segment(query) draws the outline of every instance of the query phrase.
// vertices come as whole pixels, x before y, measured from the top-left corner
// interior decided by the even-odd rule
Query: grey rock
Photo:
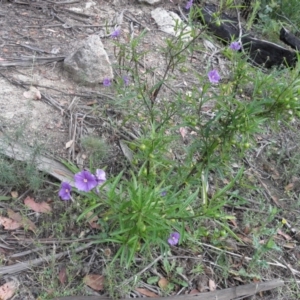
[[[71,78],[76,82],[82,85],[89,86],[95,86],[100,83],[102,83],[104,78],[113,79],[113,70],[107,54],[104,48],[101,40],[98,35],[92,35],[80,42],[73,52],[65,58],[64,63],[64,69],[69,73]]]
[[[178,36],[181,35],[183,39],[188,41],[192,39],[191,34],[191,27],[184,25],[184,24],[180,17],[175,13],[171,11],[168,11],[160,7],[157,8],[151,11],[151,16],[155,21],[158,25],[160,29],[164,32],[174,36]]]

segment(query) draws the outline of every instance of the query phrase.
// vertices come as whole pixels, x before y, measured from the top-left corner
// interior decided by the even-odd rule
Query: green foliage
[[[177,69],[181,69],[183,63],[187,64],[188,58],[196,48],[195,41],[204,30],[191,31],[192,40],[187,40],[186,28],[177,24],[177,37],[166,39],[166,46],[162,49],[165,59],[162,77],[151,83],[145,78],[154,71],[147,68],[140,74],[140,59],[146,54],[138,47],[145,37],[146,31],[126,45],[116,43],[116,52],[119,63],[120,70],[127,70],[133,78],[133,83],[125,88],[120,81],[116,88],[118,92],[116,107],[123,110],[124,118],[121,126],[127,128],[139,128],[138,133],[127,144],[133,154],[130,168],[109,179],[101,188],[98,194],[94,192],[79,196],[89,199],[86,203],[86,208],[79,220],[91,212],[99,217],[102,230],[98,237],[99,242],[111,242],[119,245],[115,258],[120,258],[122,264],[129,266],[137,253],[147,254],[155,249],[165,253],[168,248],[167,240],[170,233],[176,231],[182,235],[179,242],[192,244],[194,240],[209,239],[212,244],[222,247],[222,242],[229,236],[237,241],[242,242],[228,224],[232,216],[227,215],[223,206],[234,198],[238,198],[236,186],[242,180],[243,168],[233,171],[230,165],[235,159],[243,159],[247,153],[255,144],[255,135],[264,131],[265,125],[277,127],[278,121],[289,122],[299,115],[299,102],[300,84],[298,70],[274,70],[268,74],[250,67],[241,54],[230,49],[223,49],[230,61],[230,77],[215,85],[210,84],[207,74],[194,73],[194,79],[198,83],[187,87],[187,91],[172,91],[172,99],[161,98],[161,91],[164,86],[172,85]],[[272,238],[273,232],[265,232],[269,242],[264,246],[257,247],[254,261],[258,261],[263,254],[275,247]],[[209,177],[217,173],[220,178],[229,178],[228,184],[214,185],[218,188],[213,195],[208,193],[210,186]],[[213,220],[215,226],[211,228],[204,228],[208,220]],[[210,115],[204,114],[206,105],[212,106]],[[183,131],[193,132],[192,136],[185,138]],[[185,232],[187,227],[192,228],[190,232]]]
[[[166,239],[169,235],[172,228],[182,233],[182,239],[184,236],[184,231],[182,219],[191,219],[193,212],[190,206],[197,196],[197,191],[191,194],[189,189],[183,189],[177,192],[170,191],[170,187],[163,187],[163,182],[159,184],[152,176],[148,176],[143,166],[137,176],[133,173],[129,174],[127,180],[121,180],[123,174],[121,173],[114,179],[101,188],[101,193],[105,199],[104,203],[100,202],[84,211],[80,219],[92,210],[103,219],[106,236],[101,242],[113,242],[121,245],[115,258],[120,256],[121,262],[128,266],[131,262],[136,252],[150,252],[151,247],[161,246],[162,250],[166,252],[167,246]],[[165,196],[162,192],[166,192]]]
[[[39,144],[35,141],[29,146],[27,141],[24,142],[23,138],[23,130],[26,125],[24,122],[24,127],[18,127],[14,133],[9,135],[5,133],[2,138],[0,147],[6,147],[11,150],[6,152],[11,153],[18,152],[15,156],[23,157],[27,161],[20,161],[16,159],[12,159],[1,153],[6,153],[5,149],[0,149],[0,188],[29,189],[36,192],[43,186],[45,175],[37,169],[37,157],[41,154],[43,146]],[[13,144],[18,140],[18,147],[14,148]]]
[[[87,152],[88,152],[90,163],[93,166],[101,165],[100,164],[104,159],[107,155],[109,150],[108,147],[107,143],[103,140],[96,137],[90,136],[85,136],[87,137],[83,137],[81,141],[82,145]]]
[[[8,187],[17,189],[22,188],[28,188],[34,191],[38,191],[42,185],[44,180],[44,175],[39,171],[38,171],[34,162],[24,162],[13,161],[6,158],[0,155],[0,188],[8,188]]]
[[[269,40],[278,41],[278,33],[283,25],[289,28],[294,32],[298,32],[300,27],[299,14],[298,14],[300,7],[300,2],[297,0],[286,1],[282,0],[261,0],[259,1],[255,1],[254,7],[256,8],[252,10],[251,21],[248,21],[247,28],[250,29],[255,17],[258,16],[257,21],[256,27],[260,29],[263,35],[267,35]]]
[[[70,264],[70,265],[66,267],[66,272],[68,280],[68,285],[61,284],[58,279],[58,268],[55,264],[55,259],[49,261],[49,266],[44,268],[39,272],[35,272],[34,276],[37,282],[39,282],[42,286],[42,291],[39,295],[39,299],[44,300],[49,300],[54,298],[52,297],[64,297],[71,296],[75,294],[80,294],[84,288],[84,283],[79,283],[75,281],[76,277],[75,275],[78,270],[78,265],[74,265]],[[81,258],[71,253],[73,261],[79,261]]]
[[[274,240],[274,236],[276,235],[277,231],[282,226],[279,222],[278,225],[273,228],[268,228],[266,225],[273,221],[277,213],[277,209],[275,208],[269,207],[269,213],[266,219],[261,221],[260,227],[261,229],[253,235],[253,242],[255,251],[252,259],[249,265],[249,271],[257,267],[257,264],[260,264],[261,267],[266,267],[267,265],[265,261],[261,259],[267,253],[272,250],[280,252],[281,250],[276,244]],[[266,240],[261,243],[262,237],[266,237]]]
[[[261,5],[261,1],[255,0],[257,1],[252,1],[251,9],[251,13],[249,19],[248,17],[247,26],[247,30],[250,30],[256,18],[259,11],[260,11]]]
[[[107,120],[116,132],[128,137],[126,144],[133,153],[127,168],[116,174],[105,166],[101,166],[109,173],[108,180],[94,191],[71,194],[77,207],[70,205],[68,209],[63,208],[57,223],[53,224],[52,233],[57,237],[65,237],[64,229],[73,222],[78,211],[82,212],[76,221],[85,222],[97,216],[100,229],[94,238],[100,243],[107,243],[116,247],[112,262],[106,266],[105,272],[109,294],[118,297],[121,292],[116,289],[117,279],[125,278],[123,266],[131,267],[137,256],[150,258],[155,251],[164,254],[169,252],[168,236],[173,232],[180,233],[179,244],[196,253],[204,253],[204,241],[210,244],[215,254],[215,264],[224,279],[233,275],[250,279],[259,277],[257,267],[267,267],[266,257],[268,253],[281,251],[274,238],[281,225],[276,220],[277,210],[264,203],[259,208],[267,214],[265,219],[255,212],[244,213],[246,223],[251,229],[248,237],[252,237],[254,244],[248,247],[252,255],[249,264],[235,272],[226,250],[231,250],[229,240],[241,245],[240,231],[229,223],[235,218],[227,208],[246,204],[247,200],[240,190],[256,190],[244,177],[243,160],[256,144],[256,136],[271,128],[276,128],[281,124],[287,124],[300,116],[299,98],[300,94],[299,66],[292,70],[272,70],[267,73],[248,64],[243,54],[226,47],[220,51],[230,62],[227,71],[227,79],[222,73],[222,80],[217,84],[212,84],[207,75],[211,68],[210,60],[200,71],[188,65],[197,51],[204,51],[196,40],[204,34],[205,28],[196,28],[192,18],[201,12],[191,9],[188,20],[193,29],[187,33],[187,27],[176,24],[177,35],[173,38],[166,38],[165,45],[161,48],[163,72],[156,72],[154,67],[140,69],[147,52],[142,50],[141,44],[147,36],[146,30],[126,44],[115,43],[115,52],[118,62],[117,70],[121,73],[126,72],[132,80],[131,84],[125,86],[121,77],[117,78],[115,102],[110,104],[115,112],[121,111],[122,119],[115,121],[111,115]],[[34,159],[40,149],[36,149],[32,155],[32,160],[26,164],[11,161],[0,156],[0,187],[27,187],[36,190],[40,187],[43,179],[34,167]],[[280,24],[277,19],[282,1],[256,1],[248,26],[252,24],[257,11],[266,33],[270,28],[277,32]],[[105,161],[109,148],[103,140],[92,137],[82,139],[82,145],[89,154],[91,173],[95,171]],[[174,259],[163,257],[162,262],[162,272],[169,282],[164,292],[174,291],[175,286],[187,287],[188,283],[183,280],[183,270]],[[39,281],[52,282],[51,289],[56,290],[54,296],[76,292],[77,287],[64,291],[59,290],[54,282],[57,275],[52,269],[45,269]],[[174,90],[173,85],[181,79],[182,73],[192,76],[193,85]],[[206,274],[203,264],[195,264],[190,274]],[[221,10],[234,7],[232,0],[221,1]],[[65,162],[66,166],[75,173],[81,171],[73,163]],[[160,276],[147,277],[148,284],[157,284]],[[298,153],[293,157],[295,172],[299,173],[299,167],[296,163],[299,157]],[[296,22],[292,11],[283,11],[292,20]],[[221,23],[219,11],[214,16],[216,24]],[[68,275],[77,273],[76,269],[67,268]],[[169,89],[169,95],[163,96],[163,89]]]
[[[294,24],[298,29],[300,24],[298,12],[300,7],[300,5],[299,1],[295,0],[288,1],[280,0],[262,0],[261,3],[261,9],[259,15],[259,16],[262,20],[264,23],[268,18],[270,19],[279,20],[286,23],[290,25]]]

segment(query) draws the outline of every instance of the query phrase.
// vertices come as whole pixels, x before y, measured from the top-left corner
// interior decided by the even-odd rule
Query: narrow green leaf
[[[159,281],[159,277],[157,276],[151,276],[153,277],[149,277],[147,280],[147,283],[151,285],[155,284]]]

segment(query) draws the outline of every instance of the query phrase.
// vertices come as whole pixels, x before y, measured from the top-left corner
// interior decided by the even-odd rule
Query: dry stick
[[[31,40],[35,42],[38,42],[29,35],[23,34],[14,29],[12,29],[13,31],[24,38],[28,39],[26,40]]]
[[[177,7],[180,13],[182,18],[187,22],[188,22],[188,18],[186,16],[183,12],[179,4],[178,5]]]
[[[139,283],[139,288],[142,288],[143,287],[150,291],[151,291],[157,295],[159,294],[159,288],[158,286],[154,286],[149,284],[142,281],[140,282]],[[138,292],[137,290],[138,294],[139,296],[140,294],[139,290]],[[160,278],[162,278],[161,274],[160,276],[159,274]],[[152,272],[152,268],[150,271]]]
[[[64,244],[79,242],[88,242],[92,240],[90,238],[72,239],[56,239],[46,238],[44,239],[43,238],[39,239],[39,241],[40,244],[51,244],[55,243]],[[4,240],[10,244],[14,243],[18,243],[23,242],[30,243],[30,241],[33,245],[36,241],[32,238],[28,238],[20,237],[13,236],[15,237],[8,237]]]
[[[65,24],[68,22],[66,21],[65,21],[57,15],[58,11],[54,8],[56,7],[54,7],[52,8],[55,13],[53,13],[51,14],[61,22]],[[70,17],[76,20],[84,23],[88,25],[91,25],[89,20],[83,20],[80,18],[76,16],[71,15]]]
[[[69,126],[69,140],[73,139],[73,135],[72,134],[73,127],[75,127],[76,121],[76,119],[74,123],[73,121],[74,117],[72,112],[70,115]],[[70,161],[70,157],[72,153],[72,145],[71,145],[68,152],[68,158]],[[73,146],[74,144],[74,139],[73,141]],[[73,155],[72,156],[73,158]]]
[[[51,4],[54,4],[55,6],[67,4],[71,4],[80,2],[80,0],[74,0],[66,1],[56,2],[47,0],[45,1]],[[15,4],[27,5],[29,6],[40,7],[38,8],[43,7],[41,8],[45,7],[45,5],[36,3],[24,2],[15,0],[14,3]]]
[[[298,32],[298,27],[289,19],[287,17],[276,12],[274,13],[280,17],[284,18],[286,20],[293,26],[295,31]]]
[[[34,252],[38,252],[38,251],[47,249],[47,247],[43,246],[35,249],[28,250],[21,252],[10,255],[9,258],[16,258],[24,256],[30,254]]]
[[[236,10],[238,22],[239,30],[239,38],[238,36],[239,43],[241,46],[242,52],[245,54],[243,47],[243,45],[241,41],[242,35],[242,27],[240,17],[240,13],[237,7],[238,7],[237,2],[236,4],[236,0],[234,0]]]
[[[0,242],[0,246],[1,248],[10,250],[14,250],[15,249],[5,246],[7,245]]]
[[[91,25],[90,22],[90,21],[83,20],[80,18],[76,16],[71,15],[70,17],[77,21],[85,23],[87,25]]]
[[[79,141],[80,140],[81,142],[83,135],[83,131],[85,124],[84,124],[86,116],[88,115],[86,114],[81,117],[82,118],[80,122],[79,131],[77,136]],[[77,115],[79,114],[78,112]]]
[[[35,46],[32,46],[20,43],[18,44],[19,43],[15,43],[13,44],[7,44],[7,46],[16,46],[23,47],[30,50],[35,51],[40,53],[53,54],[53,53],[47,51],[39,48]]]
[[[255,174],[255,175],[264,187],[266,187],[261,181],[259,178],[260,178],[260,173],[263,171],[256,170],[258,169],[254,167],[248,159],[245,159],[246,163],[253,169],[253,172],[251,173]],[[284,225],[287,227],[292,234],[293,235],[293,239],[299,242],[299,238],[298,240],[296,233],[298,231],[294,228],[286,221]],[[271,194],[270,194],[268,189],[264,188],[266,189],[261,190],[261,191],[266,199],[268,199],[268,201],[272,201],[270,200],[273,199]],[[248,208],[244,208],[236,206],[234,207],[237,209],[244,209],[259,212],[258,210]],[[284,217],[285,220],[285,217],[280,216],[276,217],[281,221]],[[247,199],[247,201],[257,204],[257,202]],[[265,214],[267,214],[267,212],[264,212],[260,211],[260,213]],[[294,210],[293,212],[296,213],[298,212]],[[268,195],[267,193],[268,191]]]
[[[63,108],[61,104],[60,104],[54,99],[50,96],[49,96],[46,94],[41,92],[41,95],[43,100],[45,99],[53,106],[58,109],[61,113],[66,115],[69,116],[68,110],[67,112],[64,108]]]
[[[269,281],[258,283],[253,283],[239,286],[225,289],[212,292],[201,293],[192,295],[182,295],[166,297],[158,297],[154,299],[159,300],[221,300],[242,299],[246,298],[255,294],[261,292],[284,286],[283,280],[277,279]],[[51,300],[111,300],[111,298],[103,296],[71,296],[69,297],[58,297]],[[132,300],[132,298],[121,298],[118,300]],[[144,297],[142,298],[133,298],[136,299],[145,299]]]
[[[53,255],[49,255],[45,257],[18,263],[13,265],[8,266],[0,267],[0,275],[11,274],[17,273],[30,268],[38,265],[42,263],[46,262],[51,259],[59,259],[68,254],[69,254],[70,250]],[[87,244],[79,247],[74,250],[76,254],[77,253],[80,252],[92,246],[95,242],[91,242]]]
[[[104,28],[109,27],[113,27],[113,25],[101,25],[103,24],[95,25],[77,25],[75,24],[67,28],[76,28],[80,27],[87,28],[102,27]],[[63,24],[49,24],[47,25],[35,25],[25,26],[25,28],[35,28],[48,27],[46,28],[53,27],[62,27],[65,25]],[[110,36],[110,34],[106,36],[106,37]]]
[[[66,20],[64,20],[59,16],[57,14],[53,13],[54,18],[55,18],[64,25],[65,25],[69,26],[67,28],[73,27],[69,25]]]
[[[17,200],[19,201],[24,197],[30,192],[30,189],[27,190],[18,197]]]
[[[57,91],[65,95],[70,96],[84,97],[89,98],[100,97],[104,97],[115,101],[115,97],[111,96],[113,95],[104,94],[100,92],[89,91],[91,92],[89,93],[68,93],[63,91],[56,88],[51,87],[43,85],[38,84],[34,84],[35,87],[40,87],[49,89]],[[12,84],[22,86],[24,89],[25,87],[23,86],[29,86],[33,85],[32,83],[28,83],[24,81],[14,79],[7,76],[2,73],[0,73],[0,75],[4,77],[6,79]],[[30,66],[32,66],[32,62],[31,60]],[[0,68],[1,66],[1,60],[0,62]],[[37,57],[36,59],[38,60],[39,58]]]
[[[264,189],[269,197],[266,197],[270,199],[271,199],[278,208],[283,208],[282,204],[278,201],[276,196],[274,196],[274,195],[270,190],[267,185],[261,178],[260,174],[259,174],[256,172],[253,173],[257,176],[256,177],[260,183],[261,185]],[[264,195],[266,194],[263,191]]]
[[[121,283],[118,287],[120,287],[124,285],[126,285],[131,281],[135,279],[135,277],[136,277],[142,274],[147,270],[153,266],[151,265],[153,265],[157,262],[163,258],[163,255],[161,255],[156,258],[156,259],[143,269],[128,279]]]
[[[287,264],[283,259],[283,262],[286,267],[291,273],[295,283],[297,283],[297,280],[294,271],[293,273],[293,269],[289,266],[291,265]],[[299,292],[299,285],[297,284],[296,287]]]
[[[35,65],[36,64],[43,64],[55,62],[64,60],[66,56],[52,57],[39,57],[34,56],[30,57],[24,57],[15,59],[7,60],[0,61],[0,67],[19,66],[27,66],[32,67],[33,61]],[[6,79],[7,77],[2,74],[0,75],[4,76]]]
[[[246,54],[244,50],[243,45],[241,40],[242,36],[243,35],[241,22],[240,17],[240,13],[238,9],[238,6],[235,0],[234,1],[237,15],[239,30],[239,35],[238,40],[241,46],[241,51],[242,49],[243,54]],[[249,57],[248,56],[248,60],[252,62],[253,66],[257,67],[257,65],[253,59]],[[262,70],[265,70],[263,67]]]
[[[138,21],[133,17],[131,16],[126,15],[128,14],[124,14],[124,18],[128,20],[137,24],[142,27],[142,28],[148,30],[146,31],[150,31],[150,29],[145,25],[144,25]]]
[[[75,148],[76,133],[77,127],[77,115],[75,112],[75,119],[74,116],[74,109],[78,98],[76,97],[75,96],[68,107],[68,111],[70,111],[70,115],[69,134],[69,140],[71,140],[73,141],[69,149],[69,160],[71,155],[72,156],[72,160],[74,160]]]
[[[46,2],[53,4],[56,6],[58,5],[71,4],[80,2],[80,0],[76,0],[64,1],[57,2],[46,0]]]
[[[239,210],[249,211],[263,214],[267,215],[270,213],[268,212],[267,212],[257,209],[250,208],[248,207],[234,206],[225,204],[224,207],[229,208],[233,208]],[[248,199],[247,199],[248,201],[250,200]]]
[[[267,146],[271,144],[271,142],[267,142],[258,149],[256,154],[255,157],[258,158],[258,157],[261,153],[263,149]]]
[[[246,257],[242,255],[225,250],[223,250],[208,244],[199,242],[198,244],[202,246],[206,246],[207,247],[215,250],[219,252],[222,252],[228,254],[232,256],[241,258],[247,261],[251,261],[253,259],[249,257]],[[286,269],[288,269],[295,274],[299,274],[300,276],[300,271],[295,270],[290,267],[288,268],[283,264],[279,262],[272,258],[273,262],[268,262],[267,260],[267,264],[270,265],[280,267]],[[209,261],[203,260],[204,261],[214,265],[217,265]],[[257,260],[260,261],[262,260]]]
[[[68,9],[66,9],[62,8],[61,10],[72,14],[76,14],[75,15],[83,17],[88,18],[92,17],[92,15],[90,15],[78,12]]]
[[[77,113],[73,114],[72,112],[73,119],[72,117],[73,123],[72,122],[71,132],[73,129],[73,133],[70,137],[73,141],[72,146],[71,146],[69,154],[72,156],[72,161],[76,160],[75,159],[75,151],[76,135],[78,123],[78,118]],[[70,157],[69,158],[70,160]]]

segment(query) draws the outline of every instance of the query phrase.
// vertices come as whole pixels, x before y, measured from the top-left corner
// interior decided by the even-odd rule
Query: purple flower
[[[91,190],[97,186],[98,184],[96,177],[88,171],[86,170],[84,170],[74,175],[75,185],[75,186],[79,191],[83,191],[87,192]]]
[[[124,77],[123,75],[123,81],[125,86],[128,86],[129,84],[129,77],[125,75]]]
[[[97,182],[96,192],[99,193],[99,186],[103,184],[106,180],[106,174],[104,170],[100,169],[96,169],[96,175],[95,175]]]
[[[235,51],[237,51],[241,49],[241,44],[240,43],[235,41],[236,42],[232,42],[229,47],[231,49]]]
[[[117,28],[111,33],[111,37],[114,38],[116,38],[120,36],[121,34],[121,30],[119,27]]]
[[[178,244],[180,238],[180,234],[177,232],[172,232],[169,237],[168,240],[169,245],[173,246]]]
[[[193,0],[189,0],[186,4],[185,9],[188,10],[192,7],[193,4]]]
[[[161,194],[162,198],[163,197],[167,195],[167,191],[162,191]]]
[[[111,84],[111,80],[108,78],[104,78],[103,83],[103,84],[105,87],[109,87]]]
[[[106,180],[106,175],[105,171],[101,169],[97,169],[96,172],[96,178],[98,185],[102,185]]]
[[[62,182],[60,191],[59,192],[59,197],[63,200],[70,200],[71,196],[70,193],[72,189],[71,185],[70,184],[66,182]]]
[[[219,82],[221,78],[217,70],[211,70],[208,74],[209,81],[212,83],[217,83]]]

